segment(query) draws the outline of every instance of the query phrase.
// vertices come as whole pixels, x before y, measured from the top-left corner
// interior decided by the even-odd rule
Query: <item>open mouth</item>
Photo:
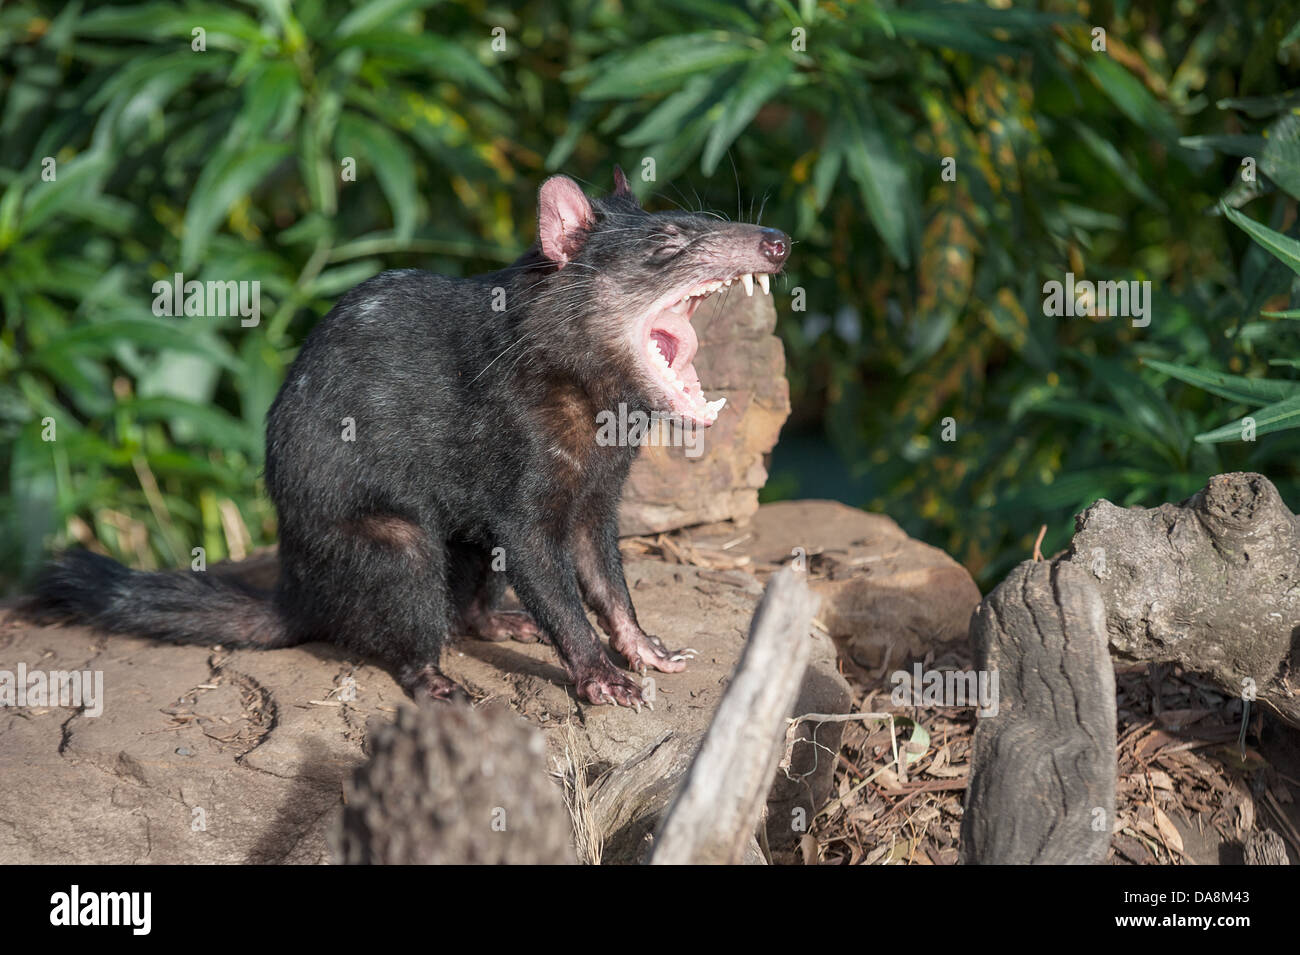
[[[702,301],[738,282],[752,296],[756,283],[763,294],[770,294],[770,273],[744,273],[727,278],[707,281],[652,311],[642,336],[641,349],[648,373],[663,393],[671,413],[705,427],[714,423],[726,402],[725,396],[711,401],[705,399],[693,361],[698,349],[698,339],[690,320]]]

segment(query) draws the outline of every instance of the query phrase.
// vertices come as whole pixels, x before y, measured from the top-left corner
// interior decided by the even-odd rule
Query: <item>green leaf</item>
[[[1300,382],[1295,382],[1262,378],[1250,378],[1147,359],[1142,363],[1172,377],[1224,398],[1252,405],[1263,405],[1282,400],[1300,392]]]
[[[54,181],[43,181],[32,187],[28,193],[21,220],[20,232],[25,235],[38,228],[58,213],[88,203],[99,191],[104,178],[112,167],[113,159],[106,153],[85,153],[57,166]]]
[[[1293,90],[1284,93],[1254,97],[1221,98],[1216,104],[1221,109],[1233,109],[1241,111],[1254,118],[1268,117],[1300,105],[1300,90]]]
[[[580,97],[588,100],[629,98],[675,89],[689,76],[749,59],[753,56],[754,47],[725,32],[712,31],[658,38],[630,53],[620,52],[608,55],[582,69],[565,75],[566,79],[578,79],[593,76],[599,77],[583,89]]]
[[[433,5],[438,0],[371,0],[371,2],[356,7],[341,20],[333,32],[338,38],[345,38],[360,33],[376,29],[392,22],[407,12]]]
[[[1239,134],[1233,135],[1208,135],[1181,137],[1178,143],[1187,149],[1208,149],[1229,155],[1241,157],[1248,156],[1259,156],[1264,150],[1266,142],[1262,136]]]
[[[1285,400],[1261,409],[1253,414],[1216,429],[1196,435],[1195,440],[1201,443],[1211,444],[1242,440],[1243,432],[1243,423],[1249,416],[1255,423],[1255,435],[1260,436],[1271,433],[1300,427],[1300,393]]]
[[[1100,135],[1090,127],[1083,123],[1075,121],[1071,125],[1083,146],[1109,170],[1129,192],[1158,209],[1164,210],[1165,204],[1142,180],[1140,176],[1126,161],[1112,142]]]
[[[381,261],[374,259],[366,259],[324,271],[304,287],[302,294],[303,299],[317,298],[331,298],[351,289],[361,282],[379,273],[384,268]]]
[[[245,104],[231,131],[231,144],[249,143],[265,135],[275,138],[282,136],[296,119],[304,95],[297,72],[290,63],[279,61],[271,63],[248,82],[245,89]]]
[[[187,272],[195,268],[212,234],[233,205],[257,187],[263,180],[289,153],[289,146],[277,143],[259,143],[246,150],[237,152],[221,151],[205,166],[196,183],[193,195],[186,210],[181,248],[182,269]]]
[[[626,146],[643,146],[660,141],[677,133],[685,122],[711,101],[711,96],[717,85],[714,77],[707,75],[698,75],[690,78],[681,89],[666,97],[656,105],[634,129],[620,137],[620,144]]]
[[[1177,143],[1178,135],[1177,127],[1169,113],[1140,80],[1108,55],[1094,55],[1084,59],[1084,68],[1101,90],[1125,116],[1152,135],[1166,143]]]
[[[420,66],[439,76],[461,83],[487,94],[503,104],[509,101],[509,95],[495,74],[480,62],[463,43],[443,38],[433,33],[414,34],[390,29],[378,29],[343,37],[337,48],[344,49],[354,47],[364,51],[367,56],[389,56]]]
[[[238,371],[241,365],[228,346],[217,336],[209,332],[198,334],[188,324],[192,319],[133,318],[108,320],[71,328],[49,343],[28,356],[29,363],[48,367],[52,362],[72,356],[111,354],[124,343],[131,343],[152,349],[171,349],[207,356],[229,370]]]
[[[867,211],[894,259],[906,268],[912,261],[912,242],[915,235],[915,204],[906,167],[893,146],[893,140],[876,125],[874,113],[863,100],[856,109],[851,107],[841,110],[839,120],[845,126],[848,137],[846,159],[849,173],[857,184]]]
[[[339,148],[344,155],[360,154],[369,161],[392,210],[395,232],[400,241],[408,241],[414,232],[418,203],[415,162],[403,141],[386,127],[356,113],[346,111],[340,118],[337,132]]]
[[[119,411],[141,420],[182,421],[192,429],[198,439],[219,449],[244,451],[255,457],[262,455],[262,437],[259,430],[214,406],[200,404],[173,397],[157,396],[131,398],[118,402]]]
[[[1226,217],[1254,238],[1256,242],[1300,276],[1300,242],[1259,223],[1239,211],[1221,203],[1220,208]]]
[[[702,170],[707,176],[712,174],[729,146],[753,119],[764,104],[783,88],[795,65],[781,47],[774,47],[772,51],[750,63],[740,80],[723,101],[720,115],[714,124],[706,143],[701,163]]]
[[[1265,133],[1266,146],[1259,158],[1259,169],[1292,198],[1300,197],[1300,116],[1293,113],[1288,113],[1269,126]]]

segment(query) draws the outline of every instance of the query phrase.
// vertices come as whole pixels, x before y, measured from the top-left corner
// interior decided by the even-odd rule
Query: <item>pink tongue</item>
[[[654,323],[651,332],[651,338],[655,338],[655,332],[661,330],[677,340],[675,351],[670,358],[668,349],[664,351],[665,358],[669,358],[670,367],[679,372],[691,363],[698,349],[698,337],[689,319],[664,311]]]
[[[665,331],[657,330],[651,332],[651,340],[659,345],[660,352],[671,365],[676,356],[677,350],[677,339]]]

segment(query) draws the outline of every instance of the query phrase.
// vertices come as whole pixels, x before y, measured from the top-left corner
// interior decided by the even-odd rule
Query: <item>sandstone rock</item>
[[[269,862],[321,863],[329,861],[327,834],[340,818],[342,782],[367,759],[368,728],[388,724],[408,701],[386,670],[331,645],[311,644],[273,651],[225,650],[95,634],[81,628],[34,628],[10,619],[0,624],[0,668],[90,669],[103,671],[106,700],[101,717],[54,706],[0,707],[0,773],[0,863],[61,861],[110,863]],[[540,728],[554,769],[572,764],[599,797],[602,774],[623,766],[644,750],[668,742],[677,764],[663,775],[662,792],[610,819],[605,862],[639,860],[665,795],[699,742],[737,661],[761,587],[753,576],[740,572],[702,575],[698,568],[632,559],[626,567],[643,625],[675,646],[693,645],[701,654],[683,674],[652,674],[655,711],[578,705],[550,648],[538,645],[462,641],[447,651],[443,669],[492,705],[506,706]],[[823,634],[817,640],[801,706],[828,712],[848,705],[848,688],[835,669],[833,648]],[[784,801],[772,816],[788,819]],[[265,560],[254,567],[265,576]]]
[[[621,531],[625,536],[663,531],[701,523],[749,517],[758,507],[758,491],[768,478],[763,458],[771,451],[790,410],[783,349],[773,332],[776,317],[771,298],[756,292],[752,298],[736,287],[714,304],[705,304],[693,319],[701,345],[695,364],[708,397],[724,396],[729,400],[715,425],[695,433],[701,453],[693,456],[690,447],[647,445],[633,467],[625,492],[621,515]]]
[[[833,501],[807,500],[764,504],[746,525],[702,527],[688,533],[688,539],[699,542],[742,539],[729,553],[752,557],[756,573],[801,557],[807,561],[811,588],[823,599],[819,619],[855,663],[872,669],[921,657],[935,645],[966,640],[971,614],[981,597],[969,573],[943,551],[909,537],[890,517],[858,510]]]

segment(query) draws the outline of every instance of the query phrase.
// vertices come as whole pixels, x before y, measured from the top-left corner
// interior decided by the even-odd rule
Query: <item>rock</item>
[[[693,318],[701,346],[695,362],[705,393],[712,399],[723,395],[729,400],[715,424],[679,441],[677,446],[647,445],[633,466],[624,494],[620,529],[624,536],[664,531],[708,522],[746,518],[758,508],[758,492],[768,478],[763,458],[770,452],[790,411],[782,342],[773,334],[776,316],[770,297],[756,292],[751,298],[735,287],[715,305],[707,304]]]
[[[322,863],[330,860],[326,837],[341,817],[341,784],[367,760],[370,733],[392,722],[409,702],[385,668],[322,643],[266,652],[172,645],[129,637],[105,637],[80,628],[36,628],[10,620],[0,623],[0,668],[87,669],[103,671],[106,701],[101,717],[52,706],[0,707],[6,786],[0,788],[0,862]],[[810,584],[822,597],[821,619],[846,648],[869,661],[921,656],[932,641],[961,639],[978,593],[966,572],[937,550],[907,538],[891,520],[826,501],[765,504],[745,527],[726,520],[674,536],[684,548],[741,540],[724,553],[743,568],[720,571],[636,556],[628,544],[627,575],[643,625],[675,646],[694,646],[701,654],[683,674],[650,674],[654,712],[578,705],[550,648],[538,645],[462,641],[447,649],[444,669],[492,706],[507,707],[540,729],[551,769],[582,780],[578,817],[588,819],[598,848],[579,857],[613,863],[643,861],[659,818],[714,712],[734,668],[765,577],[801,546],[809,558]],[[828,798],[843,724],[802,722],[789,769],[779,773],[768,801],[768,839],[776,857],[789,858],[805,824]],[[831,640],[819,632],[795,713],[847,713],[852,701]],[[274,554],[259,554],[240,564],[212,568],[269,586],[276,571]],[[31,792],[43,794],[37,812]],[[749,861],[763,861],[755,845]]]
[[[342,782],[367,760],[368,731],[392,722],[409,701],[385,669],[325,643],[265,651],[170,645],[126,636],[102,636],[80,628],[37,628],[9,619],[0,624],[0,668],[87,669],[103,671],[104,711],[98,718],[52,706],[0,708],[5,786],[0,788],[0,862],[195,863],[322,863],[330,860],[327,835],[340,818]],[[650,674],[655,711],[578,705],[550,648],[540,645],[462,641],[447,649],[444,670],[493,706],[506,706],[541,729],[552,768],[580,777],[611,829],[604,836],[607,862],[639,860],[662,805],[712,716],[740,653],[761,588],[754,576],[741,572],[705,574],[693,567],[631,558],[626,571],[643,625],[675,646],[695,646],[700,655],[683,674]],[[641,804],[613,810],[613,789],[598,777],[665,743],[671,759],[656,793],[645,793]],[[829,640],[818,633],[800,707],[841,712],[850,699]],[[778,788],[773,818],[789,819],[789,799],[823,800],[828,786],[819,783],[801,796]]]
[[[729,552],[751,556],[758,574],[801,556],[807,560],[811,587],[822,599],[819,620],[856,664],[875,669],[921,657],[937,645],[966,641],[971,614],[980,601],[980,593],[968,571],[941,550],[909,537],[890,517],[858,510],[833,501],[806,500],[764,504],[746,525],[697,528],[687,534],[695,542],[744,539]]]

